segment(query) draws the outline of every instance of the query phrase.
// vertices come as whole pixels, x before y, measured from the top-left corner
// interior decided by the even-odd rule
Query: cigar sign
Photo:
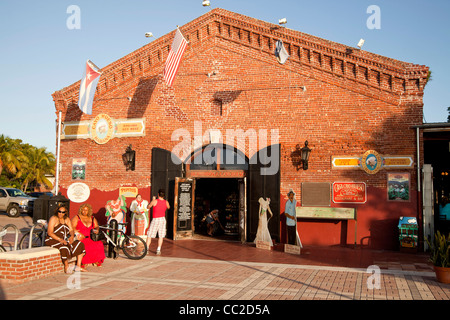
[[[332,190],[332,198],[334,203],[359,203],[361,204],[366,202],[367,200],[366,184],[363,182],[334,182]]]
[[[91,139],[100,144],[105,144],[113,138],[144,136],[145,134],[145,126],[143,118],[125,119],[114,119],[105,114],[99,114],[92,120],[72,122],[64,122],[60,139]]]
[[[333,169],[360,169],[364,171],[369,174],[374,174],[378,173],[382,169],[405,169],[412,168],[414,163],[412,156],[392,155],[380,155],[377,151],[373,150],[367,150],[363,155],[357,156],[332,156],[331,163]]]

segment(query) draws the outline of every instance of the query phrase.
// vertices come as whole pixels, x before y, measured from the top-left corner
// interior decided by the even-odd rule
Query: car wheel
[[[10,217],[11,217],[15,218],[20,216],[19,206],[16,204],[12,204],[8,207],[7,211],[7,215]]]

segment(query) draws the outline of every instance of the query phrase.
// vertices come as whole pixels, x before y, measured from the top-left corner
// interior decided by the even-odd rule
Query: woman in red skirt
[[[94,241],[90,238],[91,230],[94,229],[94,232],[99,233],[99,225],[97,219],[93,217],[92,208],[90,204],[84,203],[80,208],[77,216],[72,219],[72,223],[75,227],[75,231],[78,239],[84,244],[86,252],[82,260],[83,265],[93,264],[99,267],[101,266],[105,258],[104,246],[102,241]]]

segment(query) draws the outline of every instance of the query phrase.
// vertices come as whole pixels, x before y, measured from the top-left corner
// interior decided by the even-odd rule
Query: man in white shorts
[[[161,249],[164,238],[166,234],[166,221],[165,214],[167,209],[171,209],[168,201],[164,199],[165,193],[163,189],[160,189],[158,193],[158,198],[154,197],[148,206],[149,211],[153,206],[153,218],[150,225],[147,236],[147,246],[149,251],[152,238],[156,238],[157,233],[159,237],[158,242],[158,247],[156,252],[157,256],[161,254]]]

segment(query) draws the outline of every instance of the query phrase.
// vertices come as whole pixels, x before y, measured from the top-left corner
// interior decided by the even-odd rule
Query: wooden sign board
[[[286,253],[300,255],[301,251],[301,247],[299,246],[287,244],[285,244],[284,247],[284,252]]]
[[[256,247],[260,249],[271,250],[272,250],[272,247],[270,242],[266,241],[257,240],[256,243]]]
[[[312,207],[296,207],[296,217],[299,218],[325,219],[353,220],[356,220],[356,209],[352,208],[334,208]]]
[[[302,189],[301,193],[302,197],[302,204],[306,206],[329,206],[331,201],[331,188],[330,183],[321,183],[307,182],[302,184]]]

